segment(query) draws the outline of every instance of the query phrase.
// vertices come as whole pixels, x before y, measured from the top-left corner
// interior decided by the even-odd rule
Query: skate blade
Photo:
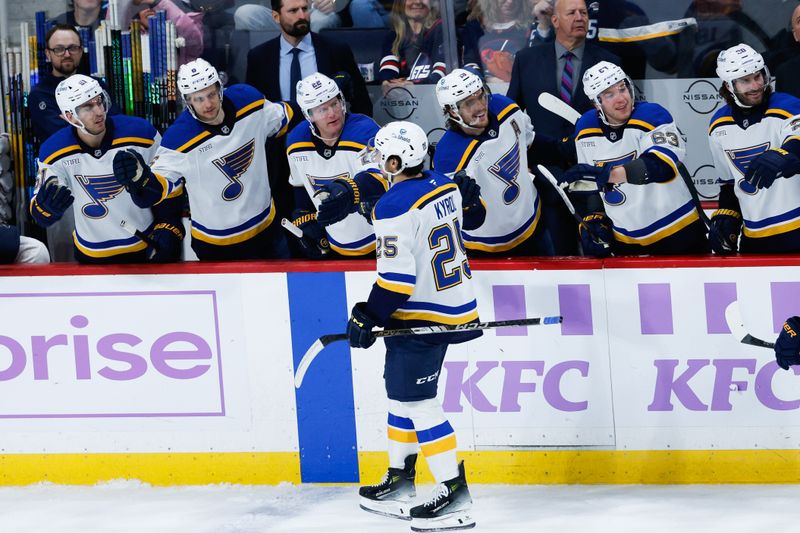
[[[471,529],[477,524],[468,511],[459,511],[436,518],[430,519],[412,519],[411,530],[417,532],[438,532]]]
[[[377,501],[361,497],[360,508],[368,512],[379,515],[406,521],[411,520],[409,513],[410,509],[410,502],[390,501]]]

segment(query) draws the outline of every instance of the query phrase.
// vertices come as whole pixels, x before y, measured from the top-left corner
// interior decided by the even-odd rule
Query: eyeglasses
[[[67,47],[61,46],[57,46],[53,48],[46,48],[57,56],[63,56],[67,52],[73,55],[78,53],[79,51],[82,52],[82,47],[79,45],[71,45]]]

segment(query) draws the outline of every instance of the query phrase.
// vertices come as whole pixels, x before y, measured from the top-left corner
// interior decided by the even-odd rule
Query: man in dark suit
[[[334,42],[310,31],[310,9],[309,0],[272,0],[272,17],[281,29],[281,35],[254,48],[248,54],[246,76],[246,83],[258,89],[271,101],[285,101],[290,103],[294,113],[289,125],[290,130],[304,118],[295,100],[296,82],[318,71],[336,80],[353,112],[372,116],[372,104],[363,78],[355,62],[353,54],[348,46]],[[286,150],[284,137],[269,142],[266,150],[272,191],[279,217],[289,217],[293,208],[293,191],[287,179],[290,173]],[[294,248],[293,254],[300,255]]]
[[[800,98],[800,76],[796,75],[800,67],[800,56],[797,55],[797,51],[800,50],[800,4],[793,11],[791,18],[791,26],[793,42],[790,48],[794,53],[794,57],[783,63],[778,66],[775,71],[776,83],[776,90],[782,92],[788,93],[796,97]]]
[[[586,69],[603,60],[619,64],[619,57],[585,40],[589,24],[588,12],[584,0],[556,0],[551,20],[555,34],[555,39],[523,50],[516,54],[507,96],[516,101],[531,117],[535,131],[556,138],[562,138],[574,134],[574,125],[538,105],[539,93],[547,92],[563,99],[582,114],[593,107],[583,92],[582,77]],[[578,239],[576,224],[560,198],[544,178],[536,179],[537,187],[543,200],[543,221],[557,255],[576,255]],[[557,176],[562,169],[551,169]]]

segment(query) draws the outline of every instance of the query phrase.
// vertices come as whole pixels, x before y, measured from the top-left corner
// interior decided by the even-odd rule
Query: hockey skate
[[[475,527],[475,522],[471,515],[472,501],[466,481],[463,460],[459,465],[459,473],[457,477],[439,484],[434,490],[431,499],[420,505],[413,507],[410,511],[411,521],[411,530],[419,532],[432,532],[468,529]]]
[[[416,496],[415,485],[415,465],[418,454],[413,454],[405,458],[405,465],[404,469],[389,468],[380,484],[359,487],[359,494],[361,498],[360,507],[366,511],[389,517],[405,520],[410,520],[409,511],[411,500]]]

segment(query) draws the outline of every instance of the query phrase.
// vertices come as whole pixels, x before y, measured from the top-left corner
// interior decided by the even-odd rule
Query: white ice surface
[[[383,533],[409,531],[409,523],[369,514],[359,509],[357,491],[353,486],[246,486],[224,485],[171,488],[152,487],[136,482],[117,481],[90,487],[43,484],[22,487],[0,487],[0,533],[254,533],[258,532]],[[517,486],[473,485],[471,491],[475,501],[474,514],[478,524],[472,531],[507,533],[791,533],[800,532],[800,485],[614,486]],[[419,487],[418,493],[426,497],[431,487]]]

